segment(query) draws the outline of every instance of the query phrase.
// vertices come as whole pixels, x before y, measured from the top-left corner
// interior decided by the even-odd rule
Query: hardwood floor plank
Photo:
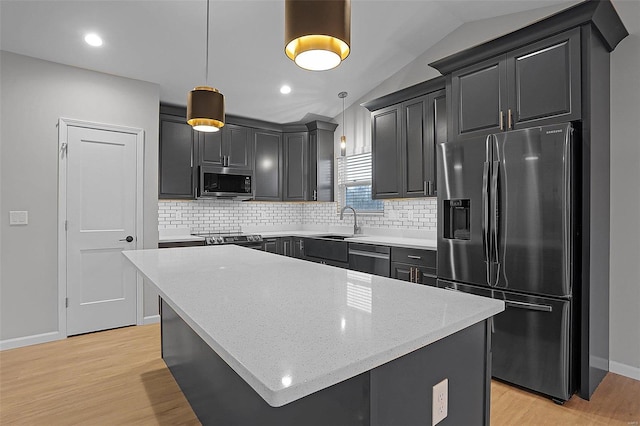
[[[0,352],[0,424],[25,425],[199,425],[198,420],[160,356],[160,328],[158,324],[124,328],[72,337],[60,341]],[[491,425],[640,425],[640,381],[609,373],[594,394],[591,401],[585,401],[574,395],[564,406],[557,405],[548,399],[496,381],[492,382]]]

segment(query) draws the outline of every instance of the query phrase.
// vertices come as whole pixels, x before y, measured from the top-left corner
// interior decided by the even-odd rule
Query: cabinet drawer
[[[423,250],[406,248],[396,247],[392,247],[391,252],[391,260],[394,262],[400,262],[435,269],[437,266],[437,251],[433,250]]]

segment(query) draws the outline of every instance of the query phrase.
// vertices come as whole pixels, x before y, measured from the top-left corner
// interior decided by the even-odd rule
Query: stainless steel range
[[[262,236],[257,234],[235,234],[213,233],[201,233],[193,235],[205,237],[205,245],[216,245],[233,244],[256,249],[262,249]]]

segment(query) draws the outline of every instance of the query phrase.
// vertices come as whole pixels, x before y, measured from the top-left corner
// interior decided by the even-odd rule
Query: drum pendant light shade
[[[350,0],[285,0],[285,54],[303,69],[318,71],[332,69],[339,65],[350,53],[350,39],[351,5]]]
[[[217,131],[224,126],[225,115],[224,98],[222,94],[216,89],[208,86],[198,86],[188,93],[187,102],[187,123],[192,126],[195,130],[205,132],[213,132]]]
[[[206,0],[206,20],[205,79],[205,85],[196,87],[188,93],[187,100],[187,122],[194,130],[204,132],[215,132],[224,126],[225,117],[224,96],[215,88],[208,86],[209,64],[209,56],[210,0]]]

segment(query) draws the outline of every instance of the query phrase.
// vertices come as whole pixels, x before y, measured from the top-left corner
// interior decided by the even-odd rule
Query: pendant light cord
[[[205,69],[205,85],[208,86],[208,80],[209,58],[209,25],[210,27],[209,20],[210,22],[209,16],[210,0],[207,0],[206,15],[207,22],[206,23],[206,47],[205,62],[206,60]]]
[[[343,136],[347,137],[346,136],[345,119],[345,97],[347,96],[345,96],[342,98],[343,102]]]

